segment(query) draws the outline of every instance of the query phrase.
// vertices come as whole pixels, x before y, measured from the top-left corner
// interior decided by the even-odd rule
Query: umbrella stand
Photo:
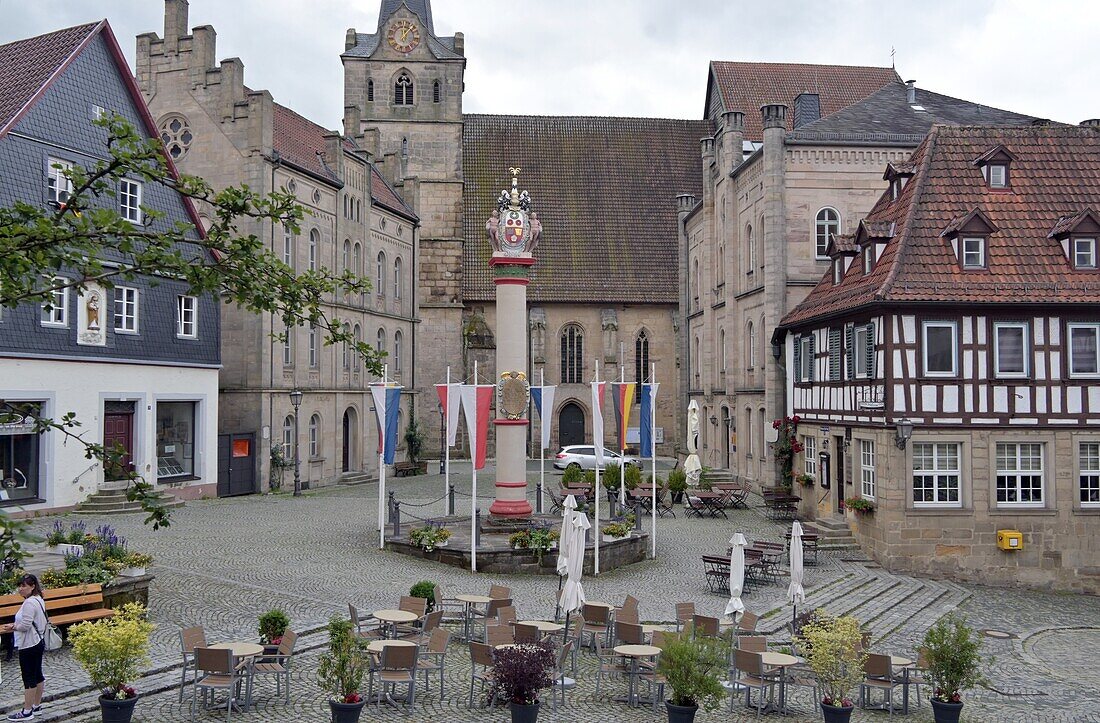
[[[561,608],[561,594],[563,587],[563,577],[560,573],[558,576],[559,580],[557,600],[555,608],[554,621],[556,622],[560,618]]]

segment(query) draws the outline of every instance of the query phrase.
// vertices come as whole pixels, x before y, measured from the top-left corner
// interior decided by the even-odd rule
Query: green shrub
[[[726,675],[726,647],[728,643],[720,639],[703,636],[693,636],[690,625],[682,633],[666,635],[661,654],[658,660],[657,671],[666,678],[668,686],[671,690],[670,703],[680,706],[697,706],[708,711],[717,710],[727,694],[719,679]]]
[[[290,620],[286,613],[279,609],[272,609],[259,616],[258,623],[258,631],[261,643],[267,645],[278,645],[287,628],[290,626]]]
[[[980,670],[983,660],[979,653],[981,640],[972,628],[967,625],[965,619],[952,613],[939,620],[925,635],[921,646],[928,665],[928,677],[932,684],[934,699],[946,702],[961,703],[961,692],[986,682]]]
[[[796,639],[806,656],[808,662],[819,682],[824,704],[842,707],[853,705],[848,693],[864,679],[863,667],[868,655],[861,650],[862,632],[858,620],[853,616],[836,617],[821,609],[815,611],[813,617],[803,625]]]
[[[146,619],[145,607],[138,603],[128,603],[118,610],[116,615],[99,620],[80,623],[70,628],[69,639],[73,645],[73,655],[89,675],[94,685],[101,690],[104,696],[120,700],[134,697],[135,693],[127,684],[140,676],[142,668],[149,664],[148,655],[149,637],[155,626]]]
[[[622,474],[619,466],[609,466],[604,470],[601,481],[604,487],[609,490],[618,490]]]
[[[513,533],[508,537],[510,547],[520,549],[526,549],[530,546],[531,540],[530,532],[525,529]]]
[[[624,475],[625,479],[625,483],[628,490],[634,490],[639,486],[642,480],[642,474],[640,469],[634,465],[628,465],[625,469]]]
[[[670,471],[667,477],[667,484],[670,492],[684,492],[687,488],[687,479],[685,471],[681,468],[677,468]]]
[[[583,482],[591,486],[595,485],[596,478],[596,474],[595,470],[585,470],[583,474]]]
[[[563,486],[573,486],[585,481],[585,472],[578,466],[570,466],[564,471],[561,482]]]
[[[360,701],[359,690],[369,665],[369,656],[365,650],[365,645],[355,636],[351,621],[334,615],[330,620],[328,627],[330,639],[328,651],[321,655],[318,666],[318,682],[321,688],[330,695],[331,699],[346,703],[355,703]]]
[[[427,600],[427,612],[431,612],[434,608],[435,596],[435,584],[430,581],[425,580],[415,583],[410,589],[409,596],[420,598]]]

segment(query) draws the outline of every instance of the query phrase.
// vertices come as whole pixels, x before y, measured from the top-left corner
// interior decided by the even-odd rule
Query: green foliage
[[[626,487],[629,490],[634,490],[640,485],[642,478],[641,470],[635,465],[632,464],[625,467],[624,475]]]
[[[983,660],[980,654],[981,640],[975,631],[967,625],[965,619],[952,612],[938,621],[924,636],[922,648],[928,667],[927,673],[937,700],[948,702],[961,702],[961,693],[986,682],[981,670]]]
[[[669,472],[667,478],[667,484],[670,492],[684,492],[687,488],[687,478],[684,470],[678,467]]]
[[[592,470],[585,470],[583,473],[583,482],[593,487],[594,489],[596,478],[596,472],[593,468]]]
[[[823,609],[815,610],[813,617],[803,625],[796,639],[806,654],[807,661],[817,677],[825,704],[846,707],[852,704],[847,694],[864,679],[863,666],[867,656],[861,649],[862,633],[858,620],[853,616],[834,617]]]
[[[425,580],[418,582],[411,586],[409,596],[425,599],[427,602],[427,612],[432,612],[434,605],[435,583]]]
[[[48,568],[39,577],[41,585],[46,589],[64,587],[68,585],[68,581],[66,571],[53,568]]]
[[[415,415],[410,415],[410,419],[404,434],[404,438],[406,445],[408,460],[415,463],[419,461],[424,442],[424,438],[419,426]]]
[[[564,486],[573,486],[585,481],[585,472],[578,466],[571,466],[566,468],[562,476],[561,484]]]
[[[620,467],[616,465],[609,465],[604,471],[601,476],[601,480],[604,487],[609,490],[618,490],[621,482],[622,475]]]
[[[853,497],[845,500],[844,503],[846,508],[861,514],[869,514],[874,512],[875,506],[873,502],[860,497]]]
[[[656,487],[659,489],[665,488],[667,483],[666,480],[658,476],[656,480]],[[646,475],[644,484],[646,488],[651,488],[653,484],[653,474],[648,474],[650,475]]]
[[[331,618],[328,627],[330,639],[328,651],[320,656],[317,675],[319,686],[335,700],[342,702],[357,702],[359,690],[369,665],[369,657],[364,644],[356,635],[351,621],[336,615]]]
[[[271,445],[270,459],[269,488],[271,492],[277,492],[282,486],[284,471],[293,467],[293,459],[289,458],[286,454],[282,444],[275,444]]]
[[[812,486],[815,482],[815,478],[811,475],[804,473],[797,475],[797,481],[804,486]]]
[[[153,561],[153,556],[145,553],[134,552],[128,554],[122,561],[125,567],[141,568],[148,567]]]
[[[508,539],[510,547],[517,549],[526,549],[530,547],[531,539],[531,535],[529,530],[523,529],[510,534]]]
[[[290,624],[290,620],[284,611],[274,608],[260,615],[258,621],[258,631],[261,643],[267,645],[278,645]]]
[[[626,537],[632,533],[636,519],[633,514],[628,514],[622,520],[609,522],[601,528],[601,533],[614,537]]]
[[[657,666],[658,673],[664,676],[671,691],[670,701],[676,706],[697,706],[708,711],[716,710],[727,695],[720,681],[720,676],[724,677],[726,670],[726,652],[729,642],[721,639],[694,635],[692,628],[689,624],[680,634],[666,634]]]
[[[798,415],[772,421],[772,427],[777,430],[777,441],[772,446],[773,456],[778,470],[779,484],[788,488],[792,486],[793,461],[795,456],[803,451],[803,446],[797,437],[797,426],[800,421]]]
[[[698,484],[699,489],[708,491],[712,490],[712,483],[708,475],[712,472],[712,468],[703,465],[700,470],[700,476]]]
[[[434,527],[430,525],[410,530],[409,539],[411,543],[430,552],[442,543],[449,539],[452,535],[451,531],[442,527]]]
[[[323,306],[328,299],[369,292],[370,282],[349,269],[339,273],[322,268],[297,274],[254,233],[241,233],[242,228],[270,228],[276,223],[297,235],[304,211],[291,194],[278,192],[263,196],[244,185],[216,190],[202,179],[186,176],[175,177],[169,169],[160,140],[145,135],[118,114],[92,122],[107,134],[102,159],[62,170],[74,188],[62,205],[20,202],[0,210],[0,307],[48,303],[54,293],[68,288],[78,293],[94,282],[108,289],[141,277],[178,278],[193,296],[214,295],[247,311],[279,317],[276,327],[284,330],[311,324],[322,331],[325,345],[346,344],[363,358],[368,373],[380,374],[382,353],[355,339],[349,326]],[[201,236],[191,223],[178,221],[167,227],[162,211],[142,206],[147,223],[132,223],[121,216],[115,196],[122,177],[173,189],[200,204],[212,222]],[[120,469],[125,450],[119,445],[107,446],[88,440],[74,411],[49,419],[23,403],[1,401],[0,416],[26,415],[34,425],[33,433],[56,432],[63,442],[71,441],[106,468]],[[170,515],[150,482],[128,467],[122,475],[128,481],[127,498],[140,503],[154,529],[169,525]],[[286,331],[272,334],[277,342],[286,338]]]
[[[126,690],[127,684],[140,676],[142,668],[149,664],[148,652],[149,638],[154,628],[153,624],[146,619],[146,609],[139,603],[128,603],[116,611],[115,616],[94,621],[87,621],[73,626],[69,632],[69,640],[73,645],[74,656],[87,673],[96,687],[100,688],[105,696],[120,699],[132,697],[132,689]]]

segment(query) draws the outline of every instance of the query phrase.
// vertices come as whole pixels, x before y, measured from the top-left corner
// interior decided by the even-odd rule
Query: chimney
[[[360,107],[356,105],[347,105],[344,110],[343,129],[344,135],[350,138],[357,138],[362,135],[361,124],[361,119],[362,115]]]
[[[727,111],[722,114],[723,129],[722,136],[724,148],[722,161],[724,165],[722,171],[727,172],[737,168],[742,163],[744,156],[743,146],[744,134],[744,114],[739,111]]]
[[[456,53],[460,55],[464,55],[464,34],[460,32],[456,32],[454,35],[454,49]]]
[[[820,102],[820,98],[818,94],[814,93],[801,93],[795,98],[794,111],[793,128],[796,129],[821,118]]]
[[[1081,122],[1079,126],[1088,127],[1100,127],[1100,118],[1094,118],[1092,119],[1088,119]]]
[[[164,42],[166,52],[176,53],[179,39],[187,35],[188,15],[189,5],[188,0],[165,0],[164,31]]]
[[[714,137],[705,137],[700,139],[701,155],[704,159],[709,158],[713,158],[715,146]]]
[[[345,44],[345,53],[356,46],[357,42],[356,36],[357,34],[355,28],[350,28],[346,31]]]
[[[243,62],[237,57],[220,61],[221,98],[223,119],[230,120],[234,118],[234,107],[237,102],[244,99],[244,86],[243,79],[244,71]]]
[[[381,170],[384,179],[392,186],[396,185],[398,172],[399,163],[398,154],[391,152],[384,155]]]
[[[331,131],[323,134],[324,146],[324,159],[327,165],[334,169],[338,169],[341,163],[343,138],[338,132]]]
[[[916,95],[915,80],[909,80],[905,82],[906,88],[907,103],[912,106],[917,104]]]
[[[213,27],[209,25],[194,27],[191,54],[189,64],[189,72],[192,84],[196,86],[204,84],[206,72],[215,67],[216,39],[216,33]]]
[[[678,214],[682,220],[684,216],[692,210],[697,204],[697,198],[693,194],[683,193],[676,196]]]

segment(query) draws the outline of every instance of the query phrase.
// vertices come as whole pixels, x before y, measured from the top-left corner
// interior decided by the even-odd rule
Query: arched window
[[[359,353],[358,346],[362,341],[362,331],[360,325],[356,324],[353,331],[354,346],[352,351],[353,357],[353,369],[357,374],[361,369],[362,358]]]
[[[438,104],[441,100],[441,88],[438,80],[433,83],[433,102]]]
[[[374,102],[374,84],[373,79],[368,79],[367,84],[367,102]]]
[[[699,260],[697,258],[693,260],[693,268],[692,281],[693,287],[692,291],[693,299],[693,309],[697,311],[700,307],[702,290],[701,288]]]
[[[293,343],[296,327],[290,327],[285,330],[285,337],[282,344],[283,350],[283,364],[288,367],[293,366],[294,360]]]
[[[826,252],[831,235],[839,234],[840,230],[839,214],[835,209],[828,207],[824,207],[818,212],[816,218],[815,250],[817,259],[827,258]]]
[[[635,340],[635,374],[636,382],[641,383],[647,383],[651,381],[650,376],[650,351],[649,338],[647,332],[643,329],[638,334]]]
[[[401,299],[401,285],[402,261],[400,257],[396,257],[394,262],[393,285],[393,291],[394,299]]]
[[[726,365],[725,334],[724,329],[720,328],[718,336],[718,343],[717,356],[719,367],[719,372],[720,378],[724,383],[726,371]]]
[[[349,197],[345,194],[343,197],[343,213],[345,218],[349,218]]]
[[[309,454],[311,458],[315,458],[319,457],[319,444],[321,421],[319,414],[313,414],[310,419],[308,433]]]
[[[760,458],[763,462],[767,457],[767,436],[766,413],[764,409],[759,409],[759,424],[761,435],[761,449]]]
[[[718,247],[717,256],[717,264],[715,270],[715,274],[716,286],[721,286],[724,282],[725,263],[724,254],[724,244],[720,244]]]
[[[399,330],[394,332],[392,362],[393,372],[395,377],[399,376],[402,371],[402,345],[403,337],[402,332]]]
[[[309,236],[308,265],[309,270],[314,271],[317,269],[317,261],[320,238],[319,230],[315,229],[311,229]]]
[[[407,158],[409,151],[409,143],[407,137],[402,139],[401,152],[403,158]]]
[[[745,408],[745,447],[746,457],[750,460],[753,456],[753,448],[754,444],[753,429],[753,421],[752,410],[749,408]]]
[[[360,200],[356,199],[353,203],[354,209],[354,215],[356,223],[361,221],[361,204]]]
[[[394,101],[395,105],[412,105],[414,101],[414,89],[412,81],[407,73],[402,72],[398,77],[395,83],[394,90]]]
[[[568,325],[561,331],[561,383],[583,383],[583,333],[579,326],[573,325]]]
[[[745,232],[744,250],[745,274],[752,274],[756,265],[756,252],[753,234],[753,228],[751,224],[747,224]]]
[[[351,362],[351,347],[350,342],[344,341],[342,345],[343,353],[342,367],[346,371],[350,370]],[[351,328],[349,323],[345,323],[343,327],[344,334],[351,335]]]
[[[756,364],[756,337],[754,323],[750,320],[747,324],[746,335],[747,342],[746,347],[747,359],[747,369],[753,369]]]
[[[387,271],[386,256],[384,252],[380,251],[377,257],[376,282],[375,286],[377,295],[383,298],[385,288]]]
[[[293,459],[294,429],[294,419],[293,415],[287,415],[284,419],[282,430],[282,442],[284,458]]]
[[[352,264],[351,271],[358,276],[362,276],[363,271],[361,257],[361,245],[357,242],[353,245]]]
[[[758,220],[757,245],[760,247],[755,251],[756,261],[760,269],[764,268],[766,262],[765,253],[766,236],[765,219],[763,213]]]
[[[310,368],[317,368],[319,364],[318,343],[318,331],[316,326],[311,324],[309,328],[308,339],[308,359]]]
[[[350,239],[345,239],[343,246],[343,266],[345,270],[351,270],[351,244]]]
[[[691,363],[689,367],[692,371],[694,380],[693,389],[700,389],[701,385],[700,366],[701,368],[700,345],[700,338],[696,336],[693,343]]]
[[[385,352],[386,348],[386,333],[384,329],[380,327],[377,331],[376,340],[376,348],[378,352]]]

